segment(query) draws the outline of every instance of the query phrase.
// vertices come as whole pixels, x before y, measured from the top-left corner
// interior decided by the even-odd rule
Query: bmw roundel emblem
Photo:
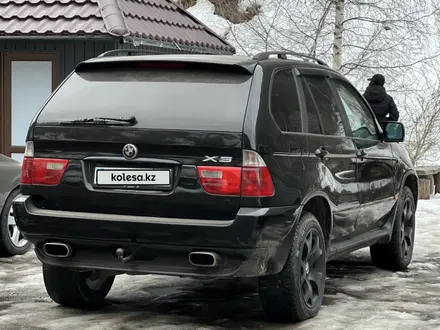
[[[132,144],[128,144],[123,147],[123,152],[122,150],[123,156],[127,159],[133,159],[137,156],[138,152],[138,150],[136,146]]]

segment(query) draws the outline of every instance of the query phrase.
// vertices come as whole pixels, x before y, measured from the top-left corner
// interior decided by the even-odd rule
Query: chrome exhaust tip
[[[50,257],[59,258],[66,258],[71,256],[73,252],[72,248],[67,244],[63,243],[53,242],[48,242],[43,245],[43,250],[44,254]]]
[[[221,260],[221,258],[217,253],[211,252],[207,252],[198,251],[194,252],[191,252],[188,257],[190,264],[197,267],[217,267]]]

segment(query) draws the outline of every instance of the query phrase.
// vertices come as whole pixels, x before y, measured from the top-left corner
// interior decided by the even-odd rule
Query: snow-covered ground
[[[227,282],[201,283],[196,280],[159,276],[119,276],[108,298],[109,305],[99,310],[81,311],[56,306],[46,295],[38,261],[32,251],[24,256],[0,260],[0,330],[15,329],[91,329],[142,329],[161,330],[256,329],[296,329],[300,330],[321,329],[379,330],[384,329],[440,329],[440,197],[420,202],[417,216],[416,245],[413,261],[408,272],[394,273],[376,269],[371,263],[367,249],[359,251],[340,261],[329,264],[327,285],[324,304],[317,318],[295,325],[265,324],[256,293],[251,290]]]

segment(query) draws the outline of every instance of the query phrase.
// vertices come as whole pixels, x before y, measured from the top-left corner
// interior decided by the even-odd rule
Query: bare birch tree
[[[339,70],[343,73],[352,75],[355,79],[369,75],[374,71],[380,70],[391,76],[395,76],[404,68],[409,68],[421,62],[431,62],[440,55],[438,35],[435,27],[439,12],[437,0],[403,0],[399,1],[387,0],[270,0],[262,5],[258,14],[250,20],[239,25],[230,24],[229,32],[232,42],[236,41],[239,52],[252,53],[269,49],[286,49],[307,53],[321,57],[332,63],[333,68]],[[242,6],[256,7],[259,0],[242,0]],[[224,0],[224,7],[228,2]]]
[[[402,97],[402,102],[405,106],[406,111],[403,114],[403,119],[406,125],[406,143],[407,149],[412,160],[415,165],[422,165],[426,163],[438,163],[438,155],[440,151],[440,80],[438,74],[435,80],[431,80],[431,84],[421,83],[414,83],[421,86],[410,94],[408,92],[407,97]],[[424,77],[418,77],[422,82]]]
[[[334,33],[333,48],[332,61],[332,65],[333,69],[339,71],[342,66],[342,59],[343,37],[344,28],[345,6],[345,0],[335,0],[335,10]]]

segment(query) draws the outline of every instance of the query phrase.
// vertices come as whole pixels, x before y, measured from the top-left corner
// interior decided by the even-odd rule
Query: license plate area
[[[93,186],[96,188],[110,188],[127,189],[158,190],[171,190],[173,182],[172,169],[156,168],[133,168],[115,167],[95,166],[94,173]]]

